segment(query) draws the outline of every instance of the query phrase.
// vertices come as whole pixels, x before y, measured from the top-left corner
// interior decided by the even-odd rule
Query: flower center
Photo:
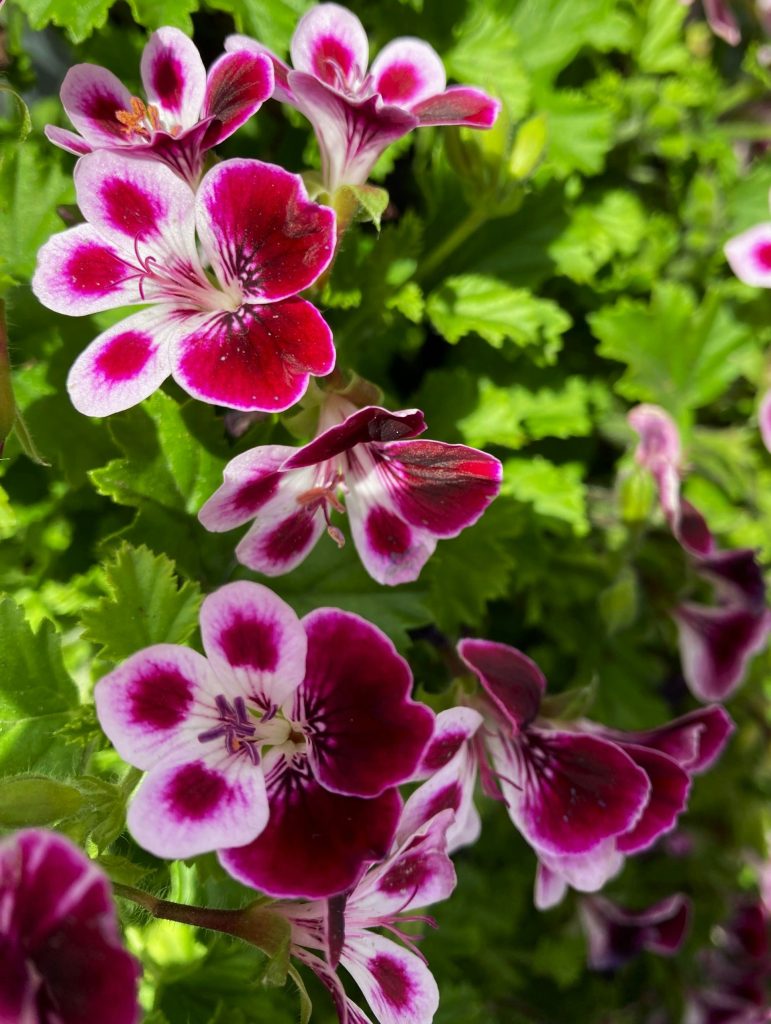
[[[338,91],[352,99],[363,99],[372,94],[372,76],[362,72],[354,65],[347,75],[337,60],[330,56],[326,56],[322,60],[324,70],[332,80],[330,84]]]
[[[214,699],[219,715],[219,724],[199,734],[197,739],[202,743],[223,739],[228,753],[232,755],[247,755],[255,766],[260,760],[259,746],[281,746],[294,734],[291,724],[282,717],[277,717],[275,709],[264,714],[261,720],[256,719],[247,707],[244,698],[238,697],[231,703],[221,694]]]
[[[172,137],[176,137],[182,129],[180,125],[172,125],[167,129],[162,125],[158,108],[151,104],[146,105],[139,97],[132,97],[130,101],[131,110],[117,110],[114,115],[122,126],[122,131],[130,138],[134,136],[149,140],[158,130],[167,130]]]
[[[297,496],[296,500],[300,507],[307,509],[312,512],[321,507],[327,526],[327,533],[335,542],[340,549],[345,545],[345,539],[340,529],[334,526],[330,521],[330,508],[342,514],[346,513],[345,509],[337,494],[337,488],[341,479],[340,473],[328,484],[313,487]]]

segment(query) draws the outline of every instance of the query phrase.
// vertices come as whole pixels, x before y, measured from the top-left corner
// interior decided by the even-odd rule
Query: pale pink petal
[[[285,103],[294,104],[294,99],[288,81],[288,75],[291,70],[287,64],[261,44],[245,35],[233,34],[225,38],[225,50],[229,53],[237,53],[241,51],[245,51],[251,54],[264,55],[270,59],[272,64],[274,77],[274,89],[271,97]]]
[[[299,20],[291,42],[291,56],[293,67],[299,71],[308,72],[330,86],[344,90],[348,87],[355,87],[361,82],[367,70],[369,51],[367,35],[359,19],[349,10],[335,3],[323,3],[313,7]]]
[[[741,40],[741,34],[738,22],[728,3],[723,0],[704,0],[704,8],[706,16],[712,31],[730,45],[735,47]]]
[[[153,33],[143,51],[140,68],[143,85],[149,102],[157,107],[168,126],[177,125],[182,129],[191,128],[198,120],[202,109],[206,87],[206,72],[197,47],[181,30],[171,27],[163,27]]]
[[[106,416],[134,406],[156,391],[170,373],[169,344],[176,327],[166,311],[154,308],[137,313],[99,335],[74,362],[67,379],[67,389],[73,404],[78,411],[88,416]]]
[[[341,962],[350,973],[365,996],[379,1024],[431,1024],[439,1004],[439,993],[434,979],[425,963],[416,956],[383,936],[367,931],[347,935]]]
[[[563,877],[545,866],[543,862],[538,862],[536,873],[534,895],[534,905],[539,910],[546,910],[557,906],[564,898],[568,889],[567,883]]]
[[[32,291],[42,304],[56,312],[74,316],[78,316],[143,302],[139,287],[137,267],[126,261],[123,249],[108,241],[89,224],[79,224],[48,239],[39,250],[36,269],[32,281]]]
[[[266,445],[252,449],[237,456],[226,465],[223,474],[223,483],[206,502],[198,513],[199,521],[211,532],[225,532],[242,525],[255,517],[264,506],[274,498],[288,476],[290,480],[293,476],[279,472],[283,462],[297,450],[293,447],[282,445]]]
[[[52,125],[45,125],[44,132],[49,141],[60,148],[79,156],[91,152],[93,147],[78,135],[68,130]]]
[[[448,764],[466,742],[470,740],[482,724],[483,718],[479,712],[469,707],[454,707],[440,712],[436,717],[433,735],[424,753],[415,778],[426,779]]]
[[[588,853],[570,856],[547,855],[539,852],[539,860],[551,871],[559,875],[567,885],[581,892],[595,892],[600,890],[606,883],[620,872],[624,863],[624,856],[618,852],[614,839],[608,839]]]
[[[206,148],[212,147],[230,136],[255,113],[273,92],[274,84],[273,66],[268,56],[243,51],[222,55],[210,68],[207,76],[203,118],[213,117],[215,122],[206,133]]]
[[[727,242],[724,249],[726,257],[734,273],[747,285],[767,288],[771,286],[771,222],[759,224],[734,237]]]
[[[492,127],[501,109],[501,102],[480,89],[467,86],[452,86],[440,94],[423,100],[412,107],[412,113],[418,120],[420,126],[460,125],[474,128],[487,129]]]
[[[206,751],[202,747],[198,758],[182,764],[166,764],[152,769],[140,784],[128,808],[127,825],[133,837],[146,850],[163,859],[181,859],[216,850],[226,845],[236,847],[252,842],[266,827],[269,812],[262,769],[247,757],[235,758],[219,750]]]
[[[276,576],[285,574],[301,563],[313,548],[326,529],[326,523],[321,508],[303,505],[298,499],[308,490],[312,480],[308,471],[291,474],[291,481],[279,492],[274,500],[266,504],[258,514],[253,525],[236,547],[236,556],[241,563],[268,576]]]
[[[385,103],[403,107],[411,107],[430,97],[443,92],[446,85],[446,77],[443,63],[434,49],[422,40],[412,37],[400,37],[387,44],[380,52],[370,68],[375,91],[379,93]]]
[[[469,744],[464,744],[450,760],[410,795],[404,806],[397,834],[397,841],[401,842],[437,815],[448,810],[453,812],[454,817],[447,831],[448,852],[452,852],[477,841],[481,832],[481,820],[474,804],[474,792],[477,774],[477,760]]]
[[[761,436],[766,449],[771,453],[771,388],[762,397],[758,412],[758,418]]]
[[[305,631],[299,619],[289,606],[264,585],[241,581],[225,585],[205,599],[200,612],[200,622],[203,645],[213,670],[232,696],[242,696],[266,710],[282,705],[294,692],[304,677],[307,643]]]
[[[83,139],[94,147],[119,147],[128,143],[124,127],[116,117],[117,111],[129,111],[131,107],[131,93],[113,73],[99,66],[88,64],[78,64],[69,69],[62,84],[60,95],[63,106],[70,120]]]
[[[771,613],[764,610],[758,612],[738,606],[710,607],[687,603],[676,608],[672,613],[678,627],[680,653],[684,677],[692,693],[701,701],[722,701],[728,698],[742,682],[749,660],[765,646],[771,625]]]

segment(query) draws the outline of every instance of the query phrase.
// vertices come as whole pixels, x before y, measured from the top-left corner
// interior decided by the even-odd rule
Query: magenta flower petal
[[[325,521],[319,509],[311,510],[297,506],[297,498],[287,494],[284,502],[277,501],[266,507],[263,514],[236,547],[236,556],[241,563],[268,576],[284,575],[305,559],[325,530]]]
[[[650,796],[641,816],[632,829],[617,837],[617,849],[624,854],[632,854],[648,848],[662,835],[674,828],[678,815],[685,809],[690,789],[690,776],[674,759],[663,753],[643,746],[624,744],[623,749],[646,774],[650,783]]]
[[[649,747],[668,755],[690,774],[700,773],[711,767],[723,751],[735,727],[733,721],[722,706],[714,704],[689,713],[651,730],[621,733],[617,731],[603,729],[603,734],[614,740]]]
[[[367,35],[359,19],[348,9],[333,3],[324,3],[312,7],[298,22],[291,43],[291,58],[295,69],[308,72],[332,87],[344,87],[347,81],[360,81],[366,73],[369,57],[369,49]]]
[[[78,64],[69,69],[62,84],[60,95],[65,112],[78,132],[91,147],[119,147],[126,144],[126,136],[123,127],[116,117],[116,111],[131,109],[131,93],[112,72],[98,66],[89,64]]]
[[[278,167],[254,160],[232,159],[214,168],[203,179],[196,198],[198,231],[203,245],[223,285],[237,286],[243,299],[273,302],[293,296],[313,283],[329,265],[335,249],[335,218],[332,210],[309,201],[301,178]]]
[[[124,261],[122,248],[109,241],[88,224],[81,224],[50,237],[38,251],[37,265],[32,281],[33,294],[46,306],[56,312],[71,315],[86,315],[105,310],[142,302],[137,276],[133,268]]]
[[[477,774],[477,762],[468,745],[464,744],[451,760],[436,772],[410,795],[404,806],[397,836],[398,841],[415,832],[427,822],[446,811],[451,811],[454,817],[447,831],[448,851],[452,852],[477,841],[481,832],[481,820],[474,804],[474,791]]]
[[[293,98],[288,83],[289,66],[261,44],[245,35],[237,34],[232,34],[225,39],[225,50],[229,53],[237,53],[244,51],[250,54],[265,56],[271,61],[274,79],[274,86],[272,97],[282,102],[292,102]]]
[[[310,727],[308,757],[317,780],[328,789],[341,794],[374,797],[413,776],[433,731],[434,717],[428,708],[409,699],[413,679],[407,663],[396,651],[391,641],[377,628],[353,613],[321,608],[302,620],[308,635],[308,653],[305,679],[298,697],[298,705],[293,717],[305,719]]]
[[[411,107],[444,91],[446,84],[446,75],[441,59],[431,46],[417,38],[404,37],[393,40],[382,49],[372,64],[370,71],[375,89],[380,95],[384,103]]]
[[[273,91],[274,79],[272,62],[267,56],[243,52],[223,55],[209,68],[203,110],[203,118],[213,118],[215,122],[206,133],[206,148],[214,146],[230,136],[256,112]]]
[[[537,910],[551,909],[561,903],[568,891],[568,885],[565,879],[557,872],[545,866],[540,860],[537,866],[534,893],[534,904]]]
[[[546,679],[537,664],[518,650],[507,645],[486,640],[464,639],[458,645],[458,654],[479,679],[482,685],[509,722],[519,731],[527,728],[538,714],[542,697],[546,689]]]
[[[141,782],[129,805],[127,823],[131,834],[142,847],[157,856],[167,859],[179,859],[194,856],[220,848],[225,842],[237,846],[252,842],[263,830],[268,820],[269,812],[263,775],[248,758],[226,760],[221,750],[207,749],[201,744],[196,759],[152,769]]]
[[[361,877],[367,862],[382,860],[388,853],[398,821],[402,801],[394,788],[373,799],[344,796],[327,791],[309,774],[306,767],[298,768],[280,766],[269,774],[267,779],[270,817],[266,828],[254,842],[238,848],[221,850],[218,856],[224,868],[239,881],[273,896],[295,898],[320,898],[346,891]]]
[[[678,951],[684,940],[689,926],[691,913],[690,901],[682,894],[677,893],[641,911],[627,911],[601,896],[583,899],[579,905],[580,919],[588,942],[588,961],[590,968],[601,971],[614,970],[643,950],[648,950],[663,955],[672,955]]]
[[[380,1024],[431,1024],[439,1005],[439,993],[434,979],[425,963],[417,956],[381,935],[368,931],[348,935],[341,961],[361,990]]]
[[[417,778],[427,778],[446,766],[476,733],[482,724],[483,718],[475,709],[467,707],[454,707],[441,712],[436,716],[433,734],[424,752],[419,768]]]
[[[75,133],[57,126],[51,125],[46,125],[44,129],[44,133],[50,142],[57,146],[78,156],[91,152],[93,147],[84,139]]]
[[[763,443],[768,451],[771,452],[771,389],[768,389],[762,397],[758,412],[758,419],[761,436]]]
[[[282,705],[290,698],[303,679],[308,642],[303,626],[291,607],[266,587],[256,583],[242,581],[225,585],[204,600],[200,614],[200,626],[204,649],[213,670],[221,682],[226,683],[233,698],[241,696],[266,710]]]
[[[140,1016],[137,995],[138,963],[122,949],[117,923],[117,916],[106,877],[72,842],[54,833],[27,829],[0,842],[0,904],[3,908],[3,934],[0,940],[0,1019],[9,1024],[34,1024],[56,1020],[58,1024],[81,1024],[89,1019],[104,1024],[136,1024]]]
[[[607,839],[587,853],[561,856],[546,854],[539,851],[539,859],[549,871],[559,876],[565,884],[581,892],[596,892],[603,888],[605,884],[622,870],[625,857],[617,850],[615,839]],[[557,888],[554,883],[551,888]]]
[[[281,445],[266,445],[242,453],[229,462],[225,468],[223,484],[202,507],[198,515],[199,520],[210,532],[225,532],[241,525],[253,518],[276,497],[280,487],[289,479],[279,471],[288,458],[297,449]]]
[[[764,646],[771,626],[771,616],[764,610],[758,613],[741,607],[707,607],[687,602],[676,608],[672,613],[678,627],[681,659],[685,679],[692,693],[701,701],[724,700],[740,685],[750,658]]]
[[[492,127],[501,109],[501,103],[481,90],[465,86],[455,86],[449,88],[439,95],[428,98],[416,104],[412,109],[421,126],[461,125],[474,128],[487,129]]]
[[[244,305],[236,311],[197,316],[198,326],[177,338],[171,356],[174,377],[185,390],[206,402],[244,410],[282,411],[293,405],[306,391],[310,374],[322,376],[330,372],[334,365],[335,354],[330,329],[314,306],[302,299],[289,299],[269,305]]]
[[[699,560],[698,571],[709,578],[715,585],[720,597],[727,603],[737,603],[742,606],[759,612],[764,607],[766,595],[763,573],[757,559],[757,551],[745,548],[714,552],[708,556]]]
[[[724,249],[726,257],[734,273],[746,284],[758,287],[771,287],[771,223],[761,223],[729,240]]]
[[[692,554],[698,556],[707,556],[714,550],[714,539],[706,521],[702,514],[687,500],[682,500],[679,509],[679,513],[672,526],[674,534],[683,547]]]
[[[145,310],[126,319],[99,335],[75,361],[67,377],[67,389],[73,404],[78,411],[88,416],[104,416],[127,409],[137,404],[154,392],[170,374],[168,343],[176,332],[167,315],[156,310]]]
[[[310,466],[344,453],[359,444],[380,443],[417,436],[427,428],[421,410],[403,410],[395,413],[377,406],[369,406],[355,411],[342,422],[327,429],[287,459],[283,468],[288,470]]]
[[[384,483],[365,471],[359,475],[358,485],[350,490],[346,498],[346,505],[353,541],[362,563],[371,577],[381,584],[391,586],[416,580],[424,566],[436,548],[437,538],[427,530],[411,526],[400,516],[390,501]],[[375,486],[367,488],[368,479]]]
[[[197,47],[182,31],[172,27],[163,27],[153,33],[143,51],[140,67],[140,71],[145,93],[150,103],[157,106],[162,115],[181,129],[189,128],[197,122],[203,104],[206,87],[206,72]]]

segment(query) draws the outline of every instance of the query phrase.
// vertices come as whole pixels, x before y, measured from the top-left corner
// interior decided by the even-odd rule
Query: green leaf
[[[145,647],[159,643],[183,643],[196,628],[201,595],[197,585],[188,581],[180,585],[173,562],[163,554],[157,556],[145,546],[136,548],[124,543],[116,553],[114,560],[105,568],[105,587],[108,594],[94,607],[84,612],[85,638],[101,646],[103,655],[114,661],[118,661]]]
[[[555,262],[559,272],[580,283],[589,283],[600,269],[617,256],[632,256],[646,240],[647,217],[640,200],[630,192],[615,190],[606,193],[597,204],[581,204],[574,210],[567,230],[549,246],[549,254]]]
[[[207,6],[215,10],[224,11],[232,15],[238,31],[253,36],[269,49],[279,54],[285,53],[288,49],[290,40],[300,16],[312,5],[312,0],[206,0]]]
[[[150,30],[154,30],[164,26],[170,26],[180,28],[189,35],[193,35],[193,25],[190,15],[196,12],[199,7],[198,0],[128,0],[133,16],[137,23]]]
[[[0,828],[10,829],[50,825],[77,812],[82,803],[81,794],[74,787],[45,776],[17,776],[0,781]]]
[[[68,36],[74,42],[81,42],[104,25],[114,0],[84,0],[77,2],[70,0],[14,0],[15,4],[25,12],[29,18],[31,27],[35,29],[41,29],[52,23],[66,30]]]
[[[545,158],[545,165],[553,170],[559,178],[563,178],[576,171],[586,174],[595,174],[602,170],[606,155],[613,144],[613,114],[608,108],[579,92],[561,90],[547,93],[537,99],[537,111],[546,117],[548,128],[548,145]]]
[[[504,478],[501,493],[512,497],[520,502],[532,505],[538,515],[546,518],[559,520],[570,525],[578,536],[588,533],[589,527],[586,510],[586,490],[583,480],[584,466],[579,463],[554,464],[541,456],[536,456],[531,459],[511,459],[504,462]]]
[[[754,353],[753,333],[735,318],[716,287],[709,291],[699,306],[690,288],[680,283],[662,282],[655,287],[650,304],[624,298],[612,306],[606,306],[588,318],[592,331],[599,340],[598,354],[626,364],[627,369],[614,388],[625,398],[658,403],[677,416],[707,404],[723,394],[730,383],[742,374],[746,359]]]
[[[537,346],[547,361],[552,361],[562,344],[562,336],[572,324],[570,316],[553,301],[536,297],[528,290],[514,288],[494,278],[476,274],[469,274],[449,278],[428,297],[426,311],[434,326],[445,339],[453,344],[469,334],[476,333],[494,347],[499,348],[508,340],[520,347]]]

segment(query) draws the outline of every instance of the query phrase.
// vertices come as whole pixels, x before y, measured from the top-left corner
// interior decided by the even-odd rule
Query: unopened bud
[[[512,176],[519,181],[523,181],[530,177],[540,163],[544,156],[547,144],[548,132],[547,120],[543,114],[539,114],[522,123],[517,131],[515,140],[509,160],[509,170]]]

